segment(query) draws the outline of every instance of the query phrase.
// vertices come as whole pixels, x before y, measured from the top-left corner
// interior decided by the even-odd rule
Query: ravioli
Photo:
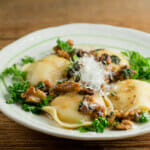
[[[55,55],[52,55],[48,56],[39,61],[37,61],[33,63],[26,66],[24,66],[23,70],[28,72],[27,73],[26,79],[32,84],[30,85],[35,85],[39,83],[41,81],[49,80],[50,82],[52,87],[56,85],[57,80],[59,80],[63,79],[64,72],[69,63],[69,61],[63,58],[59,57]]]
[[[128,66],[129,68],[129,62],[128,61],[121,53],[107,50],[103,49],[95,52],[98,56],[101,56],[103,54],[108,54],[110,56],[114,55],[120,58],[120,62],[121,63],[117,64],[112,63],[113,65],[116,69],[117,70],[123,66]]]
[[[124,111],[124,112],[137,109],[146,110],[150,111],[150,84],[144,81],[129,79],[127,80],[121,81],[116,83],[111,87],[109,96],[108,96],[112,103],[114,107],[114,109],[116,109]]]
[[[52,101],[50,106],[43,107],[43,110],[52,116],[53,119],[61,126],[67,128],[76,128],[82,126],[87,126],[91,125],[92,121],[92,119],[90,115],[86,114],[84,114],[78,111],[79,106],[81,101],[83,97],[83,96],[78,94],[75,92],[71,92],[57,97]],[[96,103],[103,105],[105,107],[106,107],[105,102],[104,102],[102,97],[97,94],[93,96]],[[79,121],[83,122],[81,123],[83,124],[78,124]]]

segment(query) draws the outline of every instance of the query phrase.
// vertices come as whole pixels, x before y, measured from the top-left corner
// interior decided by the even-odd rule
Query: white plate
[[[34,32],[18,40],[4,48],[0,53],[0,72],[5,68],[19,61],[22,57],[27,56],[33,56],[38,58],[50,53],[52,48],[56,43],[57,37],[61,37],[61,39],[65,40],[69,39],[73,39],[77,47],[78,46],[86,46],[104,48],[108,48],[114,50],[126,50],[126,49],[138,51],[145,56],[150,56],[150,35],[146,33],[131,29],[111,26],[106,25],[86,24],[70,24],[67,25],[51,28],[42,29],[42,30]],[[125,138],[143,134],[150,131],[150,123],[141,124],[130,130],[126,131],[113,131],[107,130],[103,133],[87,132],[89,133],[81,133],[75,130],[69,130],[61,128],[55,125],[54,121],[46,119],[46,117],[34,115],[30,113],[24,111],[18,106],[14,104],[9,105],[5,103],[4,93],[5,95],[6,91],[1,82],[0,84],[0,108],[3,113],[17,122],[25,126],[44,133],[60,137],[73,139],[84,140],[108,140]]]

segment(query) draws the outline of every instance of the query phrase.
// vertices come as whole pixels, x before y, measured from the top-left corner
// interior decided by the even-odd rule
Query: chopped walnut
[[[134,110],[126,112],[121,111],[117,110],[114,111],[112,115],[108,115],[107,118],[108,122],[109,120],[110,126],[113,126],[114,129],[126,130],[131,128],[132,126],[131,120],[132,121],[136,121],[141,114],[143,112],[139,109],[135,109],[137,110]]]
[[[114,126],[115,129],[120,130],[126,130],[131,129],[132,125],[132,122],[129,120],[122,120],[121,123],[118,124]]]
[[[54,87],[54,91],[59,92],[69,92],[76,91],[80,93],[80,94],[84,94],[93,95],[94,94],[93,90],[92,90],[88,88],[81,87],[79,83],[70,81],[68,81],[66,82],[61,84],[57,84],[55,88]]]
[[[58,56],[62,57],[69,60],[70,57],[68,53],[62,50],[57,50],[56,52]]]
[[[74,44],[74,41],[70,39],[70,40],[67,41],[67,43],[71,46],[75,45]]]
[[[57,46],[56,45],[53,49],[57,55],[64,58],[69,60],[70,57],[68,53],[62,50]]]
[[[142,113],[142,110],[138,109],[135,109],[137,110],[133,110],[125,113],[124,112],[122,116],[124,117],[122,118],[129,119],[135,121],[137,120]]]
[[[35,87],[30,87],[26,92],[21,94],[21,97],[26,99],[26,102],[40,103],[42,100],[42,99],[47,97],[46,94],[42,91],[38,89],[33,88]]]
[[[101,60],[103,64],[110,64],[111,62],[111,57],[107,54],[105,53],[101,55],[100,60],[100,62]]]
[[[113,79],[109,82],[115,82],[119,80],[124,80],[129,78],[133,76],[136,72],[136,71],[131,69],[127,66],[125,66],[127,65],[123,66],[116,72],[114,72]]]
[[[45,80],[44,83],[47,88],[51,88],[51,85],[49,80]]]
[[[114,111],[114,115],[118,118],[128,119],[131,120],[136,121],[139,116],[140,114],[141,116],[142,110],[138,109],[137,109],[134,110],[125,112],[117,110]]]
[[[104,117],[105,115],[105,110],[104,106],[103,106],[99,104],[94,101],[93,96],[86,95],[83,99],[83,101],[81,101],[81,103],[79,107],[79,112],[81,112],[87,114],[92,115],[93,118],[98,117]]]

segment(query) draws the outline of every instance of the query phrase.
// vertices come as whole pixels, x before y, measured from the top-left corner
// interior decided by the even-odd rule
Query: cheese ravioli
[[[28,64],[25,66],[23,68],[24,71],[27,71],[27,75],[26,79],[32,84],[30,85],[35,85],[39,83],[41,81],[49,80],[51,84],[51,86],[55,86],[55,85],[58,79],[59,80],[63,79],[64,72],[69,63],[69,61],[63,58],[59,57],[55,55],[52,55],[48,56],[39,61],[37,61],[31,64]]]
[[[92,124],[92,119],[90,115],[88,114],[84,114],[78,111],[79,106],[81,101],[83,97],[83,95],[80,95],[75,92],[71,92],[57,97],[52,101],[50,106],[47,106],[43,107],[43,110],[52,116],[52,117],[57,123],[63,127],[68,128],[76,128],[82,126],[88,126]],[[101,105],[106,108],[105,102],[104,102],[102,97],[97,94],[93,96],[95,102]],[[79,121],[83,122],[81,123],[83,124],[78,124]]]
[[[114,84],[113,85],[111,88],[109,96],[108,96],[112,103],[114,107],[114,109],[121,110],[125,112],[128,111],[137,109],[146,110],[150,111],[150,84],[144,81],[129,79],[128,80],[120,81]]]

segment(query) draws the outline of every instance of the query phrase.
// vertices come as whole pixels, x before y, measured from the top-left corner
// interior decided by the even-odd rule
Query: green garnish
[[[47,98],[43,98],[43,101],[38,104],[30,103],[24,103],[22,107],[23,110],[29,112],[31,112],[35,114],[41,114],[43,112],[42,107],[47,106],[48,106],[49,102],[52,98],[52,96],[48,96]]]
[[[34,62],[34,58],[33,58],[29,56],[25,56],[25,57],[21,59],[22,61],[23,66],[24,65],[28,63],[33,63]]]
[[[61,81],[57,81],[57,84],[61,84],[63,82]]]
[[[72,46],[68,44],[68,42],[63,41],[58,38],[56,42],[57,42],[57,47],[58,47],[62,50],[68,53],[71,53],[75,51],[75,48],[72,48]]]
[[[27,112],[31,112],[35,114],[41,114],[42,112],[42,110],[40,106],[36,106],[27,104],[24,104],[22,107],[23,110]]]
[[[17,65],[15,64],[13,65],[11,66],[13,67],[9,67],[4,70],[1,74],[0,77],[3,78],[7,76],[12,76],[12,79],[15,80],[20,80],[18,81],[23,80],[24,80],[26,75],[26,72],[24,72],[18,69]]]
[[[74,55],[73,56],[73,61],[75,61],[75,62],[79,60],[79,58],[76,54]]]
[[[21,94],[26,92],[29,87],[30,86],[28,81],[25,81],[26,72],[19,70],[16,64],[15,64],[11,66],[13,67],[9,67],[7,68],[1,73],[0,78],[5,86],[7,90],[9,95],[7,96],[6,101],[7,104],[12,104],[16,103],[17,104],[21,104],[23,109],[23,110],[27,111],[31,111],[33,113],[38,114],[42,112],[42,107],[48,105],[48,103],[51,99],[51,97],[48,97],[41,102],[42,103],[37,104],[31,103],[27,103],[24,98],[21,97]],[[7,85],[5,81],[5,77],[11,77],[13,84],[8,86]],[[40,82],[36,87],[36,89],[44,88],[45,86],[43,82]]]
[[[106,119],[106,118],[99,117],[96,119],[94,119],[91,126],[86,126],[80,127],[77,129],[81,132],[86,132],[90,131],[101,132],[101,133],[105,131],[104,130],[108,125],[109,127],[109,123]]]
[[[114,115],[114,112],[112,110],[110,113],[110,116]]]
[[[150,120],[150,116],[147,111],[144,111],[143,109],[142,113],[137,120],[137,122],[143,122],[141,123],[148,122]]]
[[[41,104],[42,108],[44,106],[48,106],[49,102],[52,98],[52,96],[48,96],[47,98],[43,98],[43,102]]]
[[[125,51],[127,52],[122,52],[122,54],[124,54],[128,59],[130,64],[130,68],[136,71],[135,75],[131,78],[135,79],[139,79],[144,80],[150,82],[150,57],[148,57],[146,58],[140,55],[139,52],[129,51]]]
[[[6,101],[7,104],[19,103],[23,103],[24,101],[25,100],[21,98],[21,93],[27,92],[26,91],[29,87],[29,83],[26,81],[21,81],[19,82],[13,83],[12,85],[8,86],[8,90],[7,88],[9,95],[9,97]]]
[[[111,61],[116,64],[119,64],[120,62],[120,58],[118,56],[114,55],[111,56]]]
[[[7,97],[6,103],[10,104],[17,103],[23,103],[24,101],[25,100],[21,98],[21,93],[27,92],[26,91],[29,87],[29,82],[27,81],[25,81],[26,72],[24,72],[18,69],[17,65],[15,64],[13,65],[11,66],[13,67],[9,67],[7,68],[2,72],[0,77],[7,90],[9,94],[8,99]],[[12,78],[13,84],[9,86],[8,87],[5,81],[5,77],[7,77],[10,76]]]
[[[132,69],[126,68],[128,69],[123,69],[122,71],[123,75],[125,78],[129,78],[134,76],[134,73]]]
[[[45,87],[45,85],[42,81],[38,83],[35,87],[37,89],[41,89]]]
[[[88,128],[90,127],[83,126],[78,128],[77,129],[77,130],[83,133],[90,131]]]

